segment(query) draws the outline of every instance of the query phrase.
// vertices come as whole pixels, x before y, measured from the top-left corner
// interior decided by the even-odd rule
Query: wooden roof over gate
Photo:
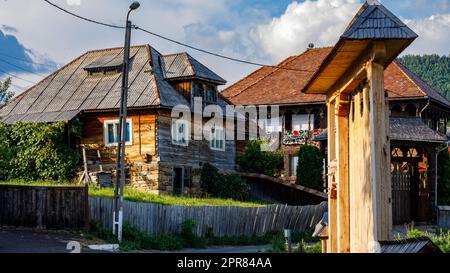
[[[358,74],[357,71],[352,71],[352,69],[356,69],[367,60],[370,52],[373,48],[375,41],[383,41],[386,47],[386,52],[388,55],[384,57],[384,64],[388,65],[408,46],[415,40],[418,36],[395,16],[382,5],[376,1],[371,1],[371,3],[366,2],[351,22],[342,36],[331,52],[324,61],[321,66],[301,92],[308,94],[327,94],[329,90],[334,89],[338,82],[348,75]]]

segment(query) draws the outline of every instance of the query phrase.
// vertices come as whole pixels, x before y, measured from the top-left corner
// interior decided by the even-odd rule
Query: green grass
[[[151,203],[174,206],[228,206],[249,207],[253,207],[267,205],[265,201],[254,200],[247,202],[236,201],[231,199],[209,198],[196,198],[180,196],[173,196],[161,194],[159,195],[136,190],[125,188],[124,191],[124,198],[125,200],[134,202]],[[113,198],[114,194],[114,188],[104,188],[100,189],[96,188],[90,188],[89,195],[94,196],[106,198]]]
[[[31,181],[19,180],[16,180],[12,181],[0,181],[0,185],[7,185],[26,186],[40,186],[44,187],[44,186],[48,187],[57,186],[78,186],[76,185],[68,182],[50,181],[38,180],[40,181]]]
[[[141,191],[125,188],[124,191],[124,200],[134,202],[151,203],[174,206],[226,206],[249,207],[254,207],[267,205],[271,203],[262,200],[253,199],[244,201],[238,201],[230,199],[212,198],[196,198],[180,196],[173,196],[161,194],[159,195]],[[38,186],[73,186],[76,185],[72,183],[52,181],[26,181],[18,180],[20,181],[0,182],[0,185]],[[114,194],[114,188],[101,188],[89,187],[89,195],[92,196],[107,198],[113,198]]]
[[[444,253],[450,253],[450,230],[446,231],[441,229],[436,230],[436,234],[432,234],[428,232],[424,232],[413,228],[413,229],[408,230],[407,237],[409,239],[411,238],[426,237],[430,238],[433,243],[437,245]]]
[[[269,244],[275,240],[283,237],[281,232],[270,232],[262,236],[257,236],[217,237],[211,236],[212,232],[201,238],[192,233],[197,223],[191,220],[187,220],[181,224],[181,233],[177,234],[164,234],[156,236],[147,234],[147,233],[136,228],[127,223],[124,223],[123,230],[123,240],[120,246],[121,251],[142,250],[160,250],[165,251],[176,250],[180,250],[184,248],[204,248],[212,246],[231,246],[260,245]],[[106,229],[96,222],[91,222],[90,229],[87,237],[101,239],[111,243],[117,243],[116,237],[111,234],[110,230]]]

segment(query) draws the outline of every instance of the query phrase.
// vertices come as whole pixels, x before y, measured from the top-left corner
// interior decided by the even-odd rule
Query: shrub
[[[203,165],[201,172],[201,185],[204,190],[209,194],[215,197],[224,198],[229,198],[239,200],[243,200],[248,196],[249,187],[245,180],[244,180],[235,174],[225,175],[220,173],[218,169],[209,163],[208,163]]]
[[[445,152],[443,152],[439,155],[438,160],[438,195],[439,193],[438,199],[439,205],[450,205],[450,157],[449,153]]]
[[[245,149],[244,154],[238,157],[239,170],[243,172],[264,174],[270,176],[279,176],[284,168],[284,156],[282,151],[271,152],[269,151],[261,151],[261,145],[268,143],[262,140],[261,140],[253,140],[248,142]]]
[[[62,122],[48,124],[36,123],[19,123],[15,125],[0,125],[0,152],[1,150],[0,165],[2,171],[0,171],[0,179],[5,180],[25,179],[34,180],[54,180],[67,181],[73,178],[75,168],[78,162],[78,153],[68,147],[66,139],[66,124]]]
[[[191,219],[187,219],[189,220],[184,221],[181,226],[181,233],[180,235],[183,241],[184,248],[185,247],[203,248],[207,246],[207,242],[203,239],[199,238],[195,233],[194,235],[194,230],[196,226],[197,225],[195,221]]]
[[[324,184],[323,171],[323,162],[324,156],[320,149],[315,146],[311,145],[302,145],[299,152],[299,157],[297,169],[297,184],[314,189],[321,191],[323,191]]]

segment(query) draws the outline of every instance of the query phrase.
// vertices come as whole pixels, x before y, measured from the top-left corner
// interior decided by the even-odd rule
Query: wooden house
[[[450,120],[450,102],[402,64],[397,59],[387,66],[384,72],[385,90],[388,96],[390,121],[389,131],[391,143],[391,151],[393,194],[393,224],[404,224],[412,221],[419,222],[433,221],[436,198],[435,152],[437,147],[447,142],[446,133],[450,133],[445,125]],[[328,136],[327,123],[326,96],[319,94],[307,94],[296,92],[302,90],[332,50],[332,46],[324,48],[310,48],[300,55],[292,56],[281,62],[278,68],[261,68],[222,91],[223,95],[236,105],[256,105],[279,106],[281,119],[280,149],[285,153],[285,179],[295,182],[297,160],[300,145],[319,142],[326,154]],[[238,152],[242,151],[245,142],[237,142]],[[295,137],[292,131],[300,129],[299,133]]]
[[[389,204],[392,203],[393,222],[397,224],[413,221],[433,221],[433,210],[435,206],[436,194],[435,158],[436,148],[448,141],[446,125],[450,116],[450,102],[400,63],[393,59],[416,35],[383,6],[376,2],[370,4],[366,3],[353,20],[338,44],[334,47],[324,48],[310,48],[302,54],[290,57],[282,62],[276,67],[267,67],[259,69],[223,91],[223,95],[236,105],[260,105],[279,106],[281,118],[281,148],[285,153],[285,173],[291,180],[295,174],[296,156],[300,146],[307,142],[321,142],[329,157],[334,157],[337,149],[340,145],[330,147],[328,141],[328,128],[335,115],[340,116],[340,113],[329,112],[330,95],[327,88],[336,88],[324,83],[335,81],[336,85],[341,84],[358,69],[362,69],[357,54],[362,58],[372,50],[371,46],[377,41],[386,42],[389,57],[383,63],[382,80],[384,84],[381,88],[386,97],[386,118],[389,117],[386,130],[389,139],[390,153],[389,163],[383,168],[383,172],[392,174],[392,191],[389,185]],[[352,110],[352,116],[357,114],[355,108],[362,114],[365,110],[362,98],[358,108],[354,99],[345,104],[344,98],[350,94],[344,93],[341,109]],[[291,139],[293,124],[310,132],[300,134],[298,142],[293,143],[284,141]],[[327,174],[335,173],[335,159],[327,164]],[[328,180],[328,193],[332,194],[337,184]],[[312,84],[318,77],[324,81],[313,86],[314,90],[310,92]],[[354,153],[366,154],[370,150],[368,146],[359,151]],[[337,245],[329,246],[329,251],[338,252]],[[394,39],[382,35],[402,35]],[[238,143],[238,153],[243,145]],[[380,35],[374,39],[369,35]],[[337,213],[330,212],[332,218]],[[368,160],[360,158],[361,163]],[[330,62],[336,70],[331,69]],[[369,198],[360,201],[368,202]],[[352,84],[349,89],[355,88]],[[337,229],[331,231],[337,233]],[[353,139],[352,144],[357,142]]]
[[[208,104],[213,103],[223,108],[228,104],[217,91],[217,86],[225,84],[225,80],[186,53],[163,55],[149,45],[131,47],[131,63],[129,82],[126,158],[128,170],[128,182],[132,187],[158,193],[190,194],[195,195],[201,194],[199,176],[199,170],[204,163],[211,163],[223,171],[230,171],[235,169],[235,142],[226,140],[223,135],[217,136],[214,141],[194,140],[188,129],[193,122],[176,122],[171,113],[173,108],[180,105],[192,109],[194,98],[200,98]],[[114,171],[115,166],[119,107],[123,60],[123,48],[118,48],[89,51],[72,61],[8,103],[0,108],[1,122],[11,124],[22,122],[52,122],[63,121],[70,124],[78,120],[82,125],[82,135],[69,137],[72,148],[87,149],[88,169],[92,172],[98,171],[100,161],[105,171]],[[100,159],[97,155],[100,150]]]

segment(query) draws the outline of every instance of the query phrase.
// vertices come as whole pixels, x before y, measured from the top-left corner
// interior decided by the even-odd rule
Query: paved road
[[[69,232],[36,230],[32,229],[16,228],[6,228],[0,227],[0,253],[69,253],[72,251],[67,249],[67,244],[72,241],[81,242],[82,245],[88,245],[87,240],[80,235],[74,234]],[[202,249],[185,249],[178,251],[172,251],[168,252],[152,250],[138,251],[130,251],[136,253],[257,253],[266,252],[272,247],[269,245],[260,245],[256,246],[235,246],[213,247]],[[102,253],[99,251],[91,250],[87,248],[81,249],[81,253]]]
[[[67,249],[67,244],[72,241],[84,242],[86,239],[78,235],[66,232],[46,231],[27,229],[4,228],[0,227],[0,253],[69,253],[72,251]],[[88,249],[82,249],[81,252],[96,252]]]
[[[138,253],[197,253],[211,253],[215,254],[226,253],[266,253],[271,249],[271,245],[259,245],[255,246],[224,246],[210,247],[202,249],[185,249],[177,251],[161,251],[151,250],[135,251],[131,251]]]

